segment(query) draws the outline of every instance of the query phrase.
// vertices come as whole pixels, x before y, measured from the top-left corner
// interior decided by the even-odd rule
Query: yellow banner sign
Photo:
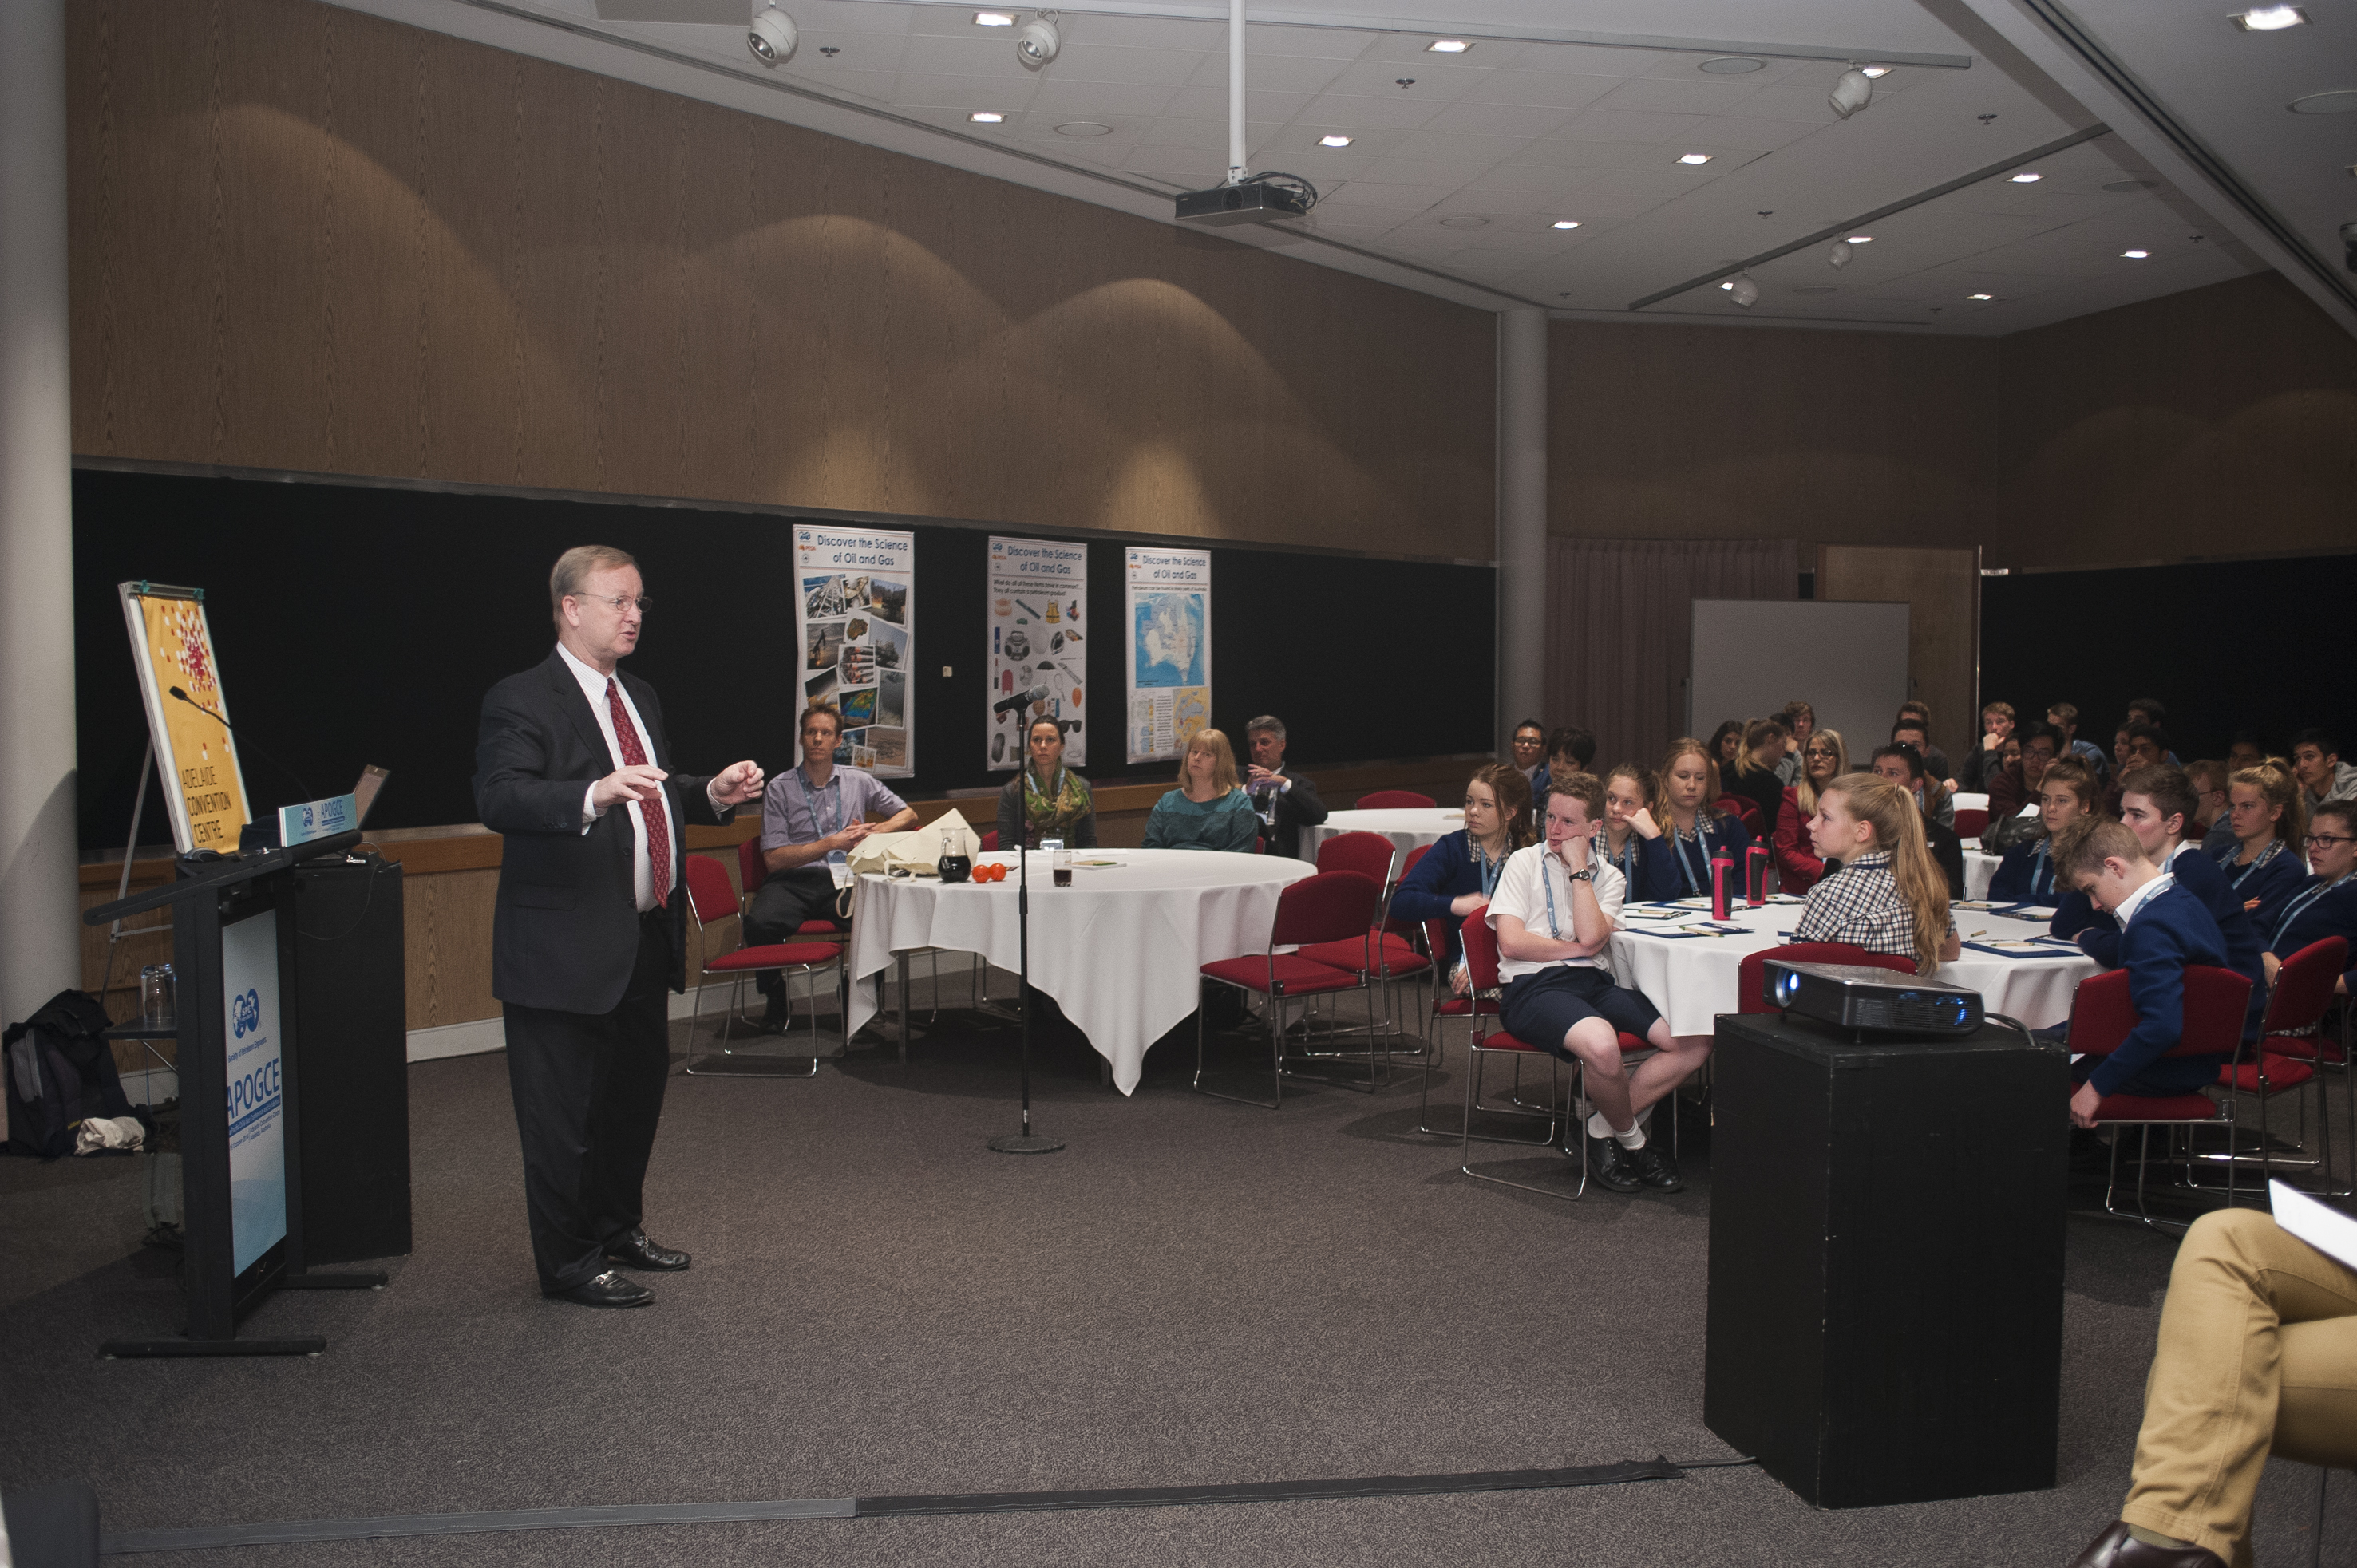
[[[232,854],[250,814],[204,607],[194,591],[144,584],[120,585],[140,672],[141,683],[160,774],[169,786],[166,798],[178,850],[208,849]]]

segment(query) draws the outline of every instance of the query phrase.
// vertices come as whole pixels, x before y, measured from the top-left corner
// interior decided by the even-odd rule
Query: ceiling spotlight
[[[1874,237],[1867,234],[1855,234],[1847,237],[1844,242],[1852,245],[1857,245],[1873,242]]]
[[[791,59],[798,43],[798,30],[791,17],[773,5],[764,5],[754,16],[747,35],[748,47],[754,58],[765,67],[772,68]]]
[[[1444,38],[1434,40],[1426,47],[1426,51],[1445,54],[1465,54],[1473,46],[1467,40]]]
[[[1890,72],[1891,68],[1873,65],[1859,68],[1860,73],[1871,80],[1878,80]]]
[[[1028,70],[1038,70],[1055,59],[1060,48],[1060,35],[1044,13],[1021,29],[1017,38],[1016,49],[1019,62]]]
[[[992,11],[977,11],[974,16],[974,24],[982,27],[1014,27],[1017,18],[1010,13]]]
[[[1343,134],[1326,134],[1319,139],[1319,145],[1328,148],[1341,148],[1351,145],[1353,138]]]
[[[2035,183],[2043,178],[2040,174],[2034,172],[2025,172],[2013,175],[2010,178],[2011,182],[2023,184]]]
[[[1872,79],[1862,70],[1852,68],[1840,77],[1828,97],[1828,102],[1839,117],[1846,120],[1867,106],[1870,102],[1873,87]]]
[[[1677,161],[1682,165],[1694,166],[1703,165],[1712,160],[1713,155],[1695,153],[1688,153],[1681,156]]]
[[[970,113],[968,117],[970,123],[985,124],[996,124],[1004,122],[1005,116],[1000,112],[978,111]]]
[[[2146,250],[2142,249],[2130,249],[2120,253],[2124,259],[2135,259],[2138,260],[2147,259],[2150,253]]]
[[[1698,63],[1697,69],[1706,73],[1728,76],[1751,73],[1764,68],[1765,60],[1748,57],[1731,56],[1708,59]]]
[[[1733,299],[1738,306],[1748,308],[1757,303],[1760,292],[1756,283],[1745,273],[1734,279],[1730,285]]]
[[[1836,268],[1844,267],[1852,260],[1854,252],[1850,244],[1846,242],[1837,242],[1830,249],[1827,255],[1828,263]]]
[[[1552,226],[1555,231],[1568,231],[1575,230],[1581,226],[1577,220],[1561,220],[1555,221]]]
[[[1993,300],[1994,295],[1985,293],[1976,293],[1967,296],[1968,301],[1982,302],[1987,302]]]
[[[2303,8],[2287,3],[2251,9],[2247,12],[2231,15],[2229,19],[2244,31],[2272,31],[2307,24],[2310,19]]]

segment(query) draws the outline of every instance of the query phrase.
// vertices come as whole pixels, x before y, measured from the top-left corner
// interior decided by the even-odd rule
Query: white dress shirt
[[[584,662],[561,643],[556,650],[587,697],[616,768],[625,766],[607,693],[609,678],[618,691],[651,766],[662,767],[653,751],[651,733],[625,687]],[[656,907],[655,882],[651,863],[644,815],[640,802],[624,802],[631,822],[634,838],[633,883],[635,908],[642,913]],[[662,888],[676,886],[681,834],[675,825],[669,835],[672,864],[663,868]],[[595,780],[584,797],[581,832],[586,836],[602,812],[594,805]]]
[[[1501,915],[1519,918],[1526,931],[1568,941],[1577,940],[1567,867],[1542,842],[1512,853],[1503,865],[1484,917],[1494,930]],[[1609,925],[1617,927],[1625,895],[1625,881],[1610,864],[1591,856],[1593,894]],[[1501,953],[1499,972],[1502,983],[1554,967],[1610,967],[1601,950],[1588,957],[1550,961],[1512,959]],[[1550,928],[1548,893],[1555,895],[1554,921]]]
[[[2125,929],[2136,912],[2152,897],[2174,885],[2174,875],[2164,872],[2126,897],[2114,913],[2118,925]]]

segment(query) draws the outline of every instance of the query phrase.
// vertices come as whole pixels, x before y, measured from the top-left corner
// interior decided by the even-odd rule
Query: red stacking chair
[[[1448,932],[1458,924],[1452,919],[1436,919],[1424,922],[1426,950],[1431,956],[1432,994],[1426,1024],[1432,1036],[1426,1059],[1419,1109],[1419,1132],[1444,1135],[1459,1129],[1433,1128],[1429,1124],[1428,1097],[1434,1070],[1445,1057],[1445,1022],[1451,1018],[1496,1017],[1500,1012],[1499,1002],[1476,995],[1456,996],[1448,990],[1449,977],[1442,972],[1443,956],[1448,950]],[[1550,1112],[1508,1111],[1501,1114],[1554,1114]]]
[[[1959,808],[1954,812],[1953,830],[1961,839],[1970,840],[1978,838],[1986,832],[1990,812],[1985,808]]]
[[[742,912],[749,913],[752,896],[767,879],[766,860],[758,835],[738,843],[737,856],[742,893]],[[842,933],[830,920],[812,919],[802,923],[798,929],[799,935],[834,938]]]
[[[1265,952],[1201,965],[1200,979],[1262,996],[1270,1032],[1275,1098],[1266,1103],[1203,1088],[1205,1020],[1198,1009],[1198,1061],[1192,1087],[1200,1092],[1275,1110],[1281,1106],[1283,1079],[1287,1076],[1284,1054],[1284,1004],[1291,999],[1366,988],[1365,972],[1349,972],[1278,949],[1355,941],[1363,955],[1372,941],[1372,929],[1380,896],[1378,886],[1364,875],[1351,871],[1320,872],[1283,888]],[[1370,1093],[1373,1088],[1377,1058],[1370,1053]]]
[[[1384,789],[1368,793],[1357,798],[1353,810],[1419,809],[1433,809],[1437,804],[1433,798],[1417,792],[1403,789]]]
[[[1390,886],[1391,866],[1397,853],[1390,839],[1381,834],[1355,830],[1328,837],[1318,844],[1316,865],[1319,872],[1349,870],[1366,876],[1387,895]]]
[[[995,826],[978,835],[979,853],[995,853],[998,847],[998,832]]]
[[[1393,931],[1386,918],[1371,941],[1353,939],[1303,947],[1300,957],[1362,975],[1379,986],[1383,1005],[1383,1026],[1369,1032],[1391,1034],[1391,979],[1425,974],[1431,969],[1430,960],[1417,950],[1410,936]],[[1365,832],[1347,832],[1326,839],[1318,845],[1318,871],[1354,871],[1370,878],[1381,890],[1381,898],[1387,901],[1393,889],[1391,869],[1397,854],[1391,841],[1383,835]]]
[[[1715,803],[1716,809],[1726,814],[1735,816],[1743,822],[1755,842],[1763,840],[1763,827],[1759,805],[1747,798],[1731,795],[1722,795]]]
[[[1468,1010],[1472,1018],[1460,1129],[1460,1170],[1469,1176],[1547,1196],[1576,1199],[1584,1194],[1587,1178],[1585,1139],[1579,1139],[1580,1173],[1577,1185],[1570,1191],[1521,1182],[1475,1169],[1470,1163],[1470,1142],[1478,1138],[1486,1142],[1522,1144],[1534,1147],[1556,1145],[1558,1131],[1571,1132],[1566,1119],[1582,1115],[1577,1091],[1581,1069],[1577,1063],[1571,1064],[1574,1098],[1567,1101],[1563,1095],[1561,1058],[1486,1025],[1494,1004]],[[1555,1109],[1487,1105],[1480,1102],[1480,1079],[1484,1055],[1506,1055],[1518,1062],[1535,1058],[1548,1062]],[[1500,986],[1498,948],[1485,911],[1477,911],[1461,921],[1461,936],[1471,987],[1477,993]],[[1470,1124],[1476,1112],[1546,1120],[1546,1130],[1539,1138],[1529,1139],[1470,1133]]]
[[[1896,955],[1872,953],[1853,944],[1812,942],[1791,944],[1745,954],[1738,965],[1738,1014],[1762,1014],[1781,1011],[1765,1000],[1764,965],[1769,961],[1843,964],[1885,969],[1912,976],[1917,973],[1914,961]]]
[[[2268,1170],[2266,1099],[2317,1078],[2319,1072],[2337,1066],[2352,1087],[2351,1115],[2357,1118],[2357,1079],[2348,1074],[2346,1052],[2322,1035],[2321,1024],[2333,1001],[2336,983],[2348,965],[2347,940],[2331,936],[2300,950],[2286,960],[2276,972],[2256,1047],[2239,1054],[2233,1067],[2222,1071],[2222,1083],[2238,1092],[2254,1093],[2260,1099],[2263,1170]],[[2319,1091],[2319,1107],[2324,1186],[2329,1192],[2333,1187],[2330,1160],[2332,1144],[2326,1098]]]
[[[2137,1219],[2150,1228],[2184,1230],[2183,1224],[2153,1219],[2145,1207],[2145,1187],[2151,1127],[2187,1129],[2204,1123],[2222,1125],[2228,1133],[2226,1197],[2231,1207],[2236,1193],[2231,1102],[2223,1108],[2204,1093],[2193,1092],[2167,1098],[2115,1094],[2100,1100],[2094,1118],[2098,1125],[2138,1126],[2143,1129],[2136,1187],[2136,1211],[2131,1215],[2115,1206],[2119,1146],[2115,1139],[2104,1201],[2106,1214]],[[2190,964],[2185,969],[2181,1035],[2166,1057],[2233,1055],[2241,1040],[2250,993],[2250,981],[2230,970]],[[2075,1054],[2108,1055],[2123,1042],[2136,1022],[2125,969],[2087,977],[2076,989],[2069,1028],[2069,1048]]]
[[[775,1077],[783,1075],[814,1077],[818,1071],[816,972],[830,964],[840,966],[844,949],[837,943],[799,942],[742,947],[716,957],[711,951],[711,926],[740,913],[721,861],[707,854],[689,854],[684,859],[690,912],[702,943],[703,959],[698,975],[686,1071],[696,1076]],[[737,1052],[730,1046],[745,981],[763,972],[782,972],[798,970],[810,986],[812,1048],[807,1069],[782,1075],[780,1069],[802,1058],[766,1053],[749,1055]],[[730,980],[732,990],[718,1057],[704,1060],[726,1062],[727,1066],[700,1066],[693,1049],[693,1030],[702,1015],[702,993],[706,983],[716,976]]]

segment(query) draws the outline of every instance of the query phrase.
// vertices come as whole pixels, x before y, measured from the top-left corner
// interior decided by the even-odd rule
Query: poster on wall
[[[842,714],[843,726],[834,763],[885,778],[905,778],[913,774],[912,700],[909,683],[913,666],[913,532],[797,523],[793,532],[803,703],[830,703]]]
[[[1040,717],[1057,718],[1065,727],[1065,763],[1076,768],[1086,767],[1086,634],[1082,624],[1087,599],[1087,549],[1083,543],[991,536],[986,585],[990,675],[988,768],[1010,771],[1023,763],[1028,721]]]
[[[1190,735],[1210,724],[1211,659],[1210,642],[1211,557],[1209,552],[1132,546],[1126,549],[1127,684],[1126,756],[1130,763],[1178,757]]]
[[[159,777],[165,781],[164,800],[178,853],[205,849],[233,854],[251,814],[212,644],[201,589],[141,582],[118,584]]]

